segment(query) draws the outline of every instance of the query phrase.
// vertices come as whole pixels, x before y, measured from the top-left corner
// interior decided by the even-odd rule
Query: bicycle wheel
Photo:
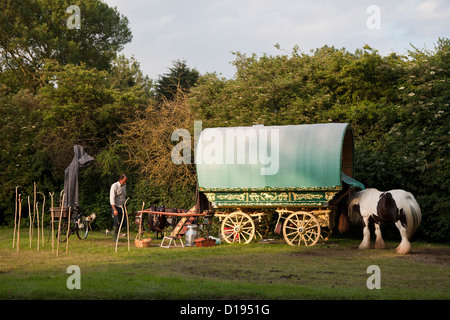
[[[84,216],[81,216],[77,222],[75,223],[76,227],[76,233],[78,238],[80,239],[84,239],[88,236],[89,230],[89,221],[86,221]]]
[[[70,233],[71,230],[69,230],[69,234],[68,235],[67,230],[68,226],[67,221],[62,221],[61,223],[61,227],[60,234],[58,235],[58,230],[56,230],[56,239],[58,239],[58,236],[59,236],[59,242],[65,242],[70,235],[71,231]]]

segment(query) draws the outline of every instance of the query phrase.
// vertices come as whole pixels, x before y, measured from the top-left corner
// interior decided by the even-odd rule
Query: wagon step
[[[175,229],[179,227],[180,223],[183,222],[181,226],[179,233],[178,231],[178,236],[182,236],[186,233],[188,225],[191,225],[193,221],[194,221],[196,217],[183,217],[177,225]]]

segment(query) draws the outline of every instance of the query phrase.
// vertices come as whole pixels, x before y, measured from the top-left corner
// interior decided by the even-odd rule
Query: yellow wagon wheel
[[[319,223],[316,217],[308,212],[299,211],[291,214],[287,217],[283,225],[283,233],[285,241],[290,245],[297,246],[303,245],[308,246],[312,246],[316,244],[320,238],[321,228]]]
[[[228,243],[250,243],[254,237],[255,233],[255,225],[252,219],[249,215],[242,212],[236,211],[226,216],[223,221],[221,226],[221,230],[224,240]]]

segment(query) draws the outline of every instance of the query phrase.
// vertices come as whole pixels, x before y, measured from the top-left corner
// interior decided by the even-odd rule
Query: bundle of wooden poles
[[[33,211],[31,208],[31,203],[30,196],[27,197],[28,201],[29,231],[29,246],[31,249],[34,232],[35,219],[37,222],[37,251],[39,251],[41,246],[44,247],[44,221],[45,203],[46,199],[44,193],[36,191],[36,183],[34,183]],[[22,219],[22,208],[23,196],[18,192],[19,186],[15,187],[15,207],[14,230],[12,249],[16,248],[18,252],[20,249],[20,235]],[[60,210],[57,234],[56,255],[59,256],[59,249],[61,230],[61,224],[63,213],[63,208],[65,197],[64,191],[61,191],[60,196]],[[118,242],[125,215],[127,220],[127,228],[128,250],[130,250],[128,214],[126,205],[128,198],[121,207],[123,212],[115,247],[115,252],[117,252]],[[51,241],[52,253],[55,253],[55,239],[54,220],[55,216],[54,211],[54,193],[50,193],[51,201]],[[71,208],[69,205],[68,212],[68,217],[66,247],[66,253],[68,252],[69,246],[69,239],[71,212]],[[36,200],[37,193],[43,196],[43,200],[41,214],[39,212],[39,204]]]
[[[29,247],[31,248],[34,235],[34,225],[36,220],[37,228],[37,251],[39,251],[41,246],[43,247],[45,242],[44,239],[44,225],[45,203],[46,199],[45,194],[41,192],[37,192],[36,185],[34,181],[33,204],[33,210],[31,210],[31,205],[30,196],[27,197],[28,203],[29,229]],[[14,230],[12,248],[16,248],[20,252],[20,234],[22,218],[22,204],[23,200],[22,195],[18,192],[19,186],[15,187],[15,207]],[[54,234],[54,216],[52,213],[51,218],[51,224],[52,232],[51,236],[52,240],[51,244],[52,248],[52,253],[55,253]],[[56,255],[59,255],[59,237],[61,233],[61,217],[58,226],[58,238],[57,242]],[[39,202],[37,202],[37,194],[42,195],[43,199],[41,213],[39,213]],[[62,216],[62,212],[64,200],[64,191],[61,191],[60,196],[60,205],[61,211],[60,216]],[[53,214],[54,202],[54,193],[50,193],[51,201],[51,211]],[[66,246],[66,254],[70,245],[67,237]],[[67,234],[69,234],[70,223],[68,223],[68,227]],[[69,212],[68,221],[70,221],[70,209],[69,207]]]

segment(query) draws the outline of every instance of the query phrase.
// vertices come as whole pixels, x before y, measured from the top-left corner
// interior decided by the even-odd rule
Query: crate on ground
[[[199,247],[206,247],[215,246],[216,240],[209,238],[203,238],[203,237],[194,240],[196,246]]]

